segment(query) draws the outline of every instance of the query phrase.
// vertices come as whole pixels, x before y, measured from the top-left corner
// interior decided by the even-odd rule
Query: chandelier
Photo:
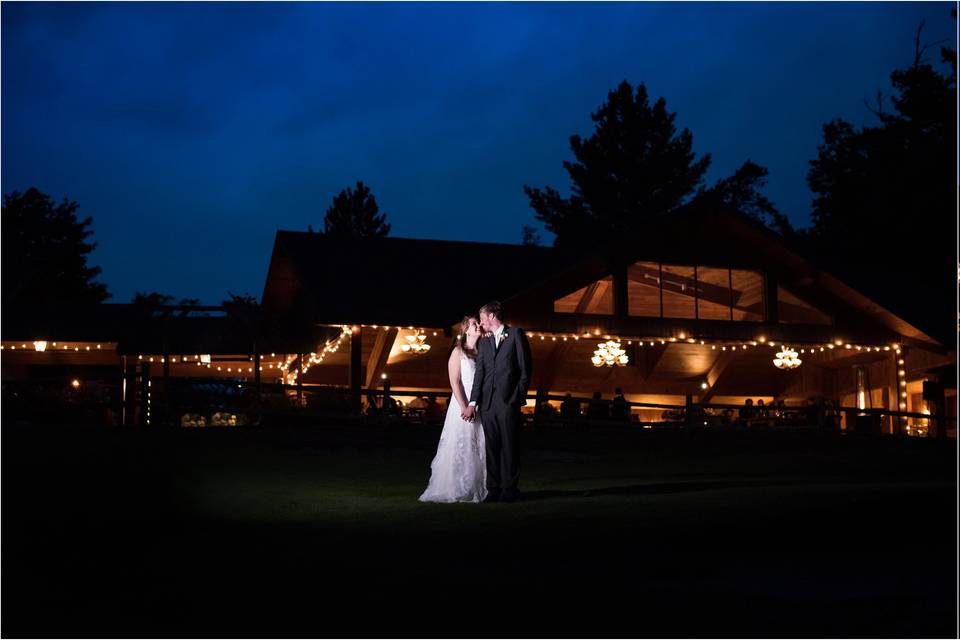
[[[401,345],[401,350],[406,353],[425,354],[430,350],[431,345],[425,342],[427,335],[418,332],[417,334],[411,334],[404,337],[408,343]]]
[[[598,367],[605,366],[622,366],[628,364],[629,359],[619,342],[610,341],[599,343],[598,349],[594,351],[594,354],[591,360],[594,366]]]
[[[797,352],[786,346],[784,349],[776,354],[777,357],[773,360],[773,364],[778,368],[784,370],[791,370],[800,366],[802,362],[797,356]]]

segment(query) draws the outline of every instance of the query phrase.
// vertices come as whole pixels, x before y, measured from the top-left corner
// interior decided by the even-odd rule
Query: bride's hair
[[[477,321],[476,317],[468,315],[463,317],[458,334],[455,336],[452,349],[460,348],[461,352],[470,357],[476,357],[477,353],[476,345],[472,350],[466,346],[466,333],[470,325],[471,320]]]

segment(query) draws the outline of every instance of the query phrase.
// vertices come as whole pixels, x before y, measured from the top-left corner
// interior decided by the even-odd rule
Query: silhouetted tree
[[[556,236],[555,245],[590,245],[600,237],[625,237],[640,229],[648,219],[673,211],[700,185],[710,162],[709,154],[697,160],[692,149],[692,135],[687,128],[678,133],[674,122],[676,114],[667,111],[665,99],[660,98],[651,106],[645,85],[641,83],[635,91],[625,79],[590,118],[596,123],[593,134],[584,140],[578,135],[570,136],[570,145],[577,162],[562,162],[572,181],[570,198],[564,198],[552,187],[541,189],[523,186],[538,219]]]
[[[766,185],[768,170],[748,159],[732,176],[718,180],[711,188],[700,188],[696,199],[705,202],[715,201],[736,209],[756,219],[785,236],[794,236],[796,232],[789,220],[760,190]]]
[[[878,97],[876,125],[858,128],[839,118],[823,126],[823,141],[806,179],[815,196],[807,245],[830,269],[868,293],[876,289],[910,292],[910,298],[924,300],[925,307],[945,300],[943,337],[952,333],[951,292],[957,233],[956,134],[956,51],[941,48],[941,58],[951,64],[952,72],[944,76],[923,58],[930,45],[921,45],[922,23],[917,31],[912,65],[892,72],[892,110],[886,110],[882,96]]]
[[[240,334],[245,336],[249,341],[251,352],[256,353],[258,349],[258,345],[262,340],[262,317],[261,306],[258,300],[249,294],[237,295],[228,291],[228,298],[221,302],[228,316]]]
[[[356,191],[349,187],[340,192],[334,199],[332,204],[326,212],[324,220],[325,233],[365,237],[374,236],[387,236],[392,226],[386,222],[386,214],[379,214],[379,209],[375,198],[364,184],[360,180],[356,184]]]
[[[196,298],[182,298],[178,304],[182,307],[189,307],[180,310],[180,317],[188,316],[191,311],[190,307],[198,307],[200,304],[200,300]]]
[[[534,227],[525,224],[522,229],[522,238],[521,242],[523,246],[539,246],[541,243],[540,235]]]
[[[92,223],[92,216],[81,220],[77,218],[78,203],[65,199],[58,205],[47,195],[32,187],[22,194],[16,191],[4,197],[2,211],[2,301],[4,313],[41,315],[102,302],[111,296],[105,284],[93,281],[101,272],[101,268],[88,266],[88,256],[98,244],[87,241],[94,233],[88,228]]]
[[[140,315],[149,317],[157,314],[157,312],[162,310],[164,306],[172,303],[174,299],[173,296],[156,292],[144,293],[146,292],[136,292],[132,300],[132,303]]]
[[[132,304],[157,308],[169,304],[174,300],[173,296],[156,292],[147,293],[141,292],[137,292],[132,300]]]
[[[260,305],[257,299],[253,296],[249,294],[236,295],[228,291],[228,298],[223,300],[221,304],[229,314],[239,317],[249,317],[255,314],[259,310]]]
[[[769,200],[759,193],[767,174],[767,169],[748,161],[732,176],[707,189],[701,184],[711,161],[709,153],[697,159],[694,152],[691,132],[687,129],[678,132],[675,123],[676,114],[667,110],[665,99],[661,97],[651,105],[645,85],[641,82],[635,91],[625,79],[591,117],[595,125],[593,134],[586,140],[575,134],[569,140],[576,162],[563,162],[571,180],[571,196],[565,199],[554,189],[523,186],[537,217],[554,235],[556,246],[594,246],[601,238],[606,242],[629,241],[651,220],[670,213],[696,197],[712,199],[745,209],[760,219],[788,224]]]

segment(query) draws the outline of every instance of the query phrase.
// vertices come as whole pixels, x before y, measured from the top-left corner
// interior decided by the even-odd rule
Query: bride
[[[431,464],[431,476],[427,488],[419,498],[420,502],[482,502],[487,495],[486,482],[485,440],[480,420],[469,422],[461,418],[462,407],[467,406],[473,385],[477,347],[482,330],[475,317],[465,316],[448,361],[448,371],[452,392],[436,454]]]

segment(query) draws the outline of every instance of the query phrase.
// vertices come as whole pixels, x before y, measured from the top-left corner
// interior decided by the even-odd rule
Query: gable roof
[[[782,283],[795,293],[812,301],[829,295],[831,306],[840,305],[860,314],[905,337],[941,347],[953,346],[949,333],[943,331],[941,316],[953,313],[948,310],[944,312],[934,301],[926,300],[917,305],[915,300],[903,295],[902,290],[887,283],[855,281],[850,280],[851,270],[845,270],[843,274],[829,273],[786,241],[781,236],[751,217],[731,209],[715,209],[693,213],[703,219],[713,218],[713,225],[722,225],[733,235],[742,238],[754,246],[767,265],[779,264],[785,267],[790,280]]]
[[[517,292],[531,287],[575,262],[578,256],[552,248],[463,241],[448,241],[385,237],[345,237],[305,232],[277,231],[262,302],[265,311],[284,314],[299,304],[310,305],[316,321],[334,324],[345,323],[446,326],[459,320],[461,314],[474,313],[483,304],[494,299],[504,299]]]
[[[338,237],[306,232],[277,231],[262,304],[267,312],[284,314],[306,305],[315,322],[447,326],[491,299],[513,302],[532,296],[574,291],[590,281],[608,274],[617,257],[604,254],[602,246],[592,255],[549,247],[383,237],[373,238]],[[815,306],[941,349],[945,345],[926,331],[822,269],[757,220],[738,211],[722,207],[685,207],[648,225],[631,249],[629,259],[754,269],[775,275],[780,283]]]

